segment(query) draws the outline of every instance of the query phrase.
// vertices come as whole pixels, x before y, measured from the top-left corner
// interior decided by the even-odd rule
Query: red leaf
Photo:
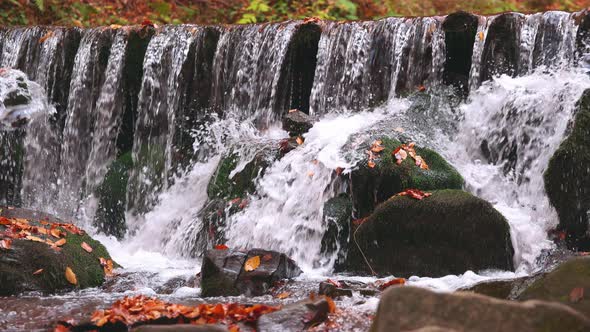
[[[12,241],[11,239],[4,239],[0,241],[0,248],[7,249],[7,250],[11,249]]]
[[[569,298],[570,302],[575,303],[579,302],[580,301],[584,298],[584,288],[582,287],[578,287],[573,289],[572,289],[569,295]]]
[[[230,248],[224,244],[219,244],[221,245],[216,245],[214,248],[214,249],[219,250],[226,250]]]
[[[404,285],[406,280],[403,278],[395,278],[397,279],[393,279],[379,286],[379,289],[382,291],[386,289],[391,286],[396,285]]]
[[[421,191],[417,189],[408,189],[395,195],[396,196],[408,196],[415,199],[420,200],[421,200],[432,195],[431,193],[426,193]]]

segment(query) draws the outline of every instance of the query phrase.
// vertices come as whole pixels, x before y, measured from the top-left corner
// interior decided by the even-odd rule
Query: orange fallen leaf
[[[571,303],[576,303],[581,301],[584,297],[584,288],[582,287],[577,287],[573,289],[572,289],[569,295],[569,299]]]
[[[296,141],[298,145],[302,145],[304,142],[303,138],[300,136],[299,135],[296,139]]]
[[[423,92],[426,91],[426,87],[423,85],[421,85],[417,87],[417,89],[419,92]]]
[[[30,235],[27,235],[25,238],[25,239],[36,242],[46,243],[46,241],[38,237]]]
[[[253,271],[259,267],[260,263],[260,256],[253,256],[246,261],[244,265],[244,269],[248,272]]]
[[[89,246],[86,242],[82,242],[81,245],[82,248],[89,253],[91,253],[93,251],[92,247]]]
[[[67,280],[70,284],[76,285],[78,282],[75,274],[70,267],[66,267],[65,274],[65,276]]]
[[[112,276],[113,274],[113,264],[112,260],[103,258],[104,257],[99,257],[99,261],[104,270],[105,276]]]
[[[224,244],[219,244],[221,245],[215,245],[214,249],[219,250],[228,250],[229,248],[228,246]]]
[[[484,32],[482,31],[481,30],[478,34],[479,40],[482,41],[483,41],[485,36],[484,37]]]
[[[368,167],[370,168],[374,168],[376,166],[375,162],[374,162],[371,160],[369,160],[367,164]]]
[[[423,192],[417,189],[408,189],[395,195],[396,196],[408,196],[410,197],[418,200],[422,200],[422,199],[430,196],[433,194],[429,193]]]
[[[406,281],[404,278],[395,278],[385,283],[380,285],[379,288],[382,291],[386,289],[391,286],[398,285],[404,285]]]
[[[56,228],[54,228],[50,230],[51,235],[56,238],[59,238],[63,236],[63,232],[60,230]]]
[[[328,304],[329,309],[329,313],[335,313],[336,311],[336,305],[334,301],[329,297],[325,297],[326,300]]]
[[[7,249],[7,250],[11,249],[12,241],[11,239],[4,239],[0,241],[0,248]]]
[[[45,269],[40,269],[36,270],[34,273],[33,271],[33,275],[37,275],[41,274],[44,270]]]
[[[53,243],[53,245],[57,246],[58,247],[64,246],[63,245],[67,242],[65,238],[63,238]]]
[[[292,294],[289,292],[283,292],[279,294],[275,297],[279,299],[284,299],[289,297]]]
[[[325,281],[333,285],[338,288],[341,288],[342,286],[340,282],[330,279],[327,279],[327,281]]]
[[[45,42],[45,41],[53,36],[54,36],[54,32],[52,31],[47,32],[44,36],[43,36],[39,39],[39,43],[41,44]]]
[[[386,148],[380,145],[376,145],[371,147],[371,151],[375,153],[379,153],[385,149]]]
[[[287,112],[289,113],[293,113],[299,111],[296,109],[292,109]]]

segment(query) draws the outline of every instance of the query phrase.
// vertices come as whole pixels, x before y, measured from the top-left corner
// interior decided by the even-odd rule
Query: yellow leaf
[[[478,34],[480,42],[481,41],[485,40],[484,39],[484,32],[482,31],[481,30]]]
[[[63,238],[59,240],[54,243],[54,245],[59,247],[64,245],[65,243],[66,245],[66,240],[67,239]]]
[[[259,267],[260,263],[260,256],[255,256],[250,258],[245,262],[244,267],[245,271],[249,272],[252,271],[253,271]]]
[[[70,267],[66,267],[65,274],[65,276],[68,282],[74,285],[78,284],[77,283],[77,279],[75,274]]]
[[[279,299],[284,299],[290,296],[292,294],[289,292],[285,292],[278,294],[276,297]]]

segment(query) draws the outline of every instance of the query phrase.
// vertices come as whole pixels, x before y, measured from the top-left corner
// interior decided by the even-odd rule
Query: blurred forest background
[[[195,23],[204,24],[268,22],[309,17],[337,20],[376,19],[388,16],[422,16],[441,15],[460,10],[483,14],[489,14],[507,11],[532,12],[550,10],[577,11],[590,6],[590,0],[299,0],[129,0],[85,0],[81,1],[63,0],[0,0],[0,25],[50,25],[83,26],[140,24],[146,20],[158,24],[166,24]]]

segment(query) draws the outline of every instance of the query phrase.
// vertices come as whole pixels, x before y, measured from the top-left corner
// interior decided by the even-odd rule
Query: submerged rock
[[[549,199],[559,215],[559,230],[567,233],[566,241],[569,248],[585,251],[590,250],[590,171],[590,114],[590,89],[587,89],[578,103],[573,127],[568,138],[563,141],[550,160],[546,171],[544,175],[545,187]]]
[[[451,294],[445,293],[437,293],[420,288],[412,287],[396,287],[385,292],[382,296],[376,316],[370,332],[429,330],[436,329],[479,332],[496,331],[541,331],[545,332],[556,331],[588,331],[590,327],[590,319],[576,311],[562,304],[538,301],[530,301],[523,303],[499,300],[481,295],[460,292]]]
[[[308,131],[313,127],[313,122],[312,118],[308,115],[298,110],[291,110],[286,114],[284,116],[282,122],[283,129],[287,131],[291,137],[296,136],[300,136]]]
[[[577,257],[569,260],[537,280],[528,287],[524,291],[518,298],[520,300],[539,300],[560,302],[590,317],[590,277],[590,257]],[[582,299],[577,299],[570,296],[574,289],[581,289]]]
[[[261,316],[258,321],[258,327],[257,331],[262,332],[268,332],[281,331],[288,332],[303,331],[310,327],[314,326],[325,321],[333,308],[331,308],[330,300],[326,298],[319,298],[315,300],[309,299],[294,303],[286,306],[281,310]]]
[[[350,181],[353,204],[357,217],[365,217],[371,213],[379,203],[384,202],[392,196],[407,189],[433,190],[442,189],[461,189],[464,181],[460,174],[442,156],[430,149],[416,147],[414,151],[425,160],[430,168],[426,170],[416,166],[414,160],[409,156],[400,165],[396,165],[396,159],[391,153],[401,145],[399,141],[387,138],[382,138],[382,145],[385,149],[379,153],[380,157],[375,160],[375,167],[371,168],[366,162],[362,162],[357,169],[352,171]]]
[[[346,265],[347,270],[371,274],[371,268],[378,274],[387,274],[399,277],[408,277],[413,275],[435,277],[451,274],[460,274],[470,270],[477,271],[489,269],[514,270],[513,260],[514,250],[512,246],[509,226],[505,218],[487,202],[466,192],[458,190],[442,190],[432,192],[432,196],[419,200],[404,196],[395,196],[378,206],[374,213],[353,230],[350,249]]]
[[[54,242],[58,240],[55,236],[30,232],[36,238],[28,239],[12,239],[10,249],[0,249],[0,296],[8,296],[27,291],[40,291],[46,293],[52,293],[79,288],[97,287],[102,285],[105,279],[105,273],[100,263],[99,258],[111,259],[104,245],[85,234],[75,234],[60,226],[56,228],[65,234],[66,243],[56,249],[43,242],[37,242],[37,238],[42,241],[48,239]],[[28,220],[28,225],[50,229],[49,225],[45,226],[40,222],[59,223],[64,223],[55,217],[45,213],[24,209],[13,209],[1,208],[0,217],[24,219]],[[77,278],[77,284],[73,285],[66,279],[65,272],[67,267],[71,268]],[[92,252],[87,252],[81,246],[84,242],[92,248]],[[4,231],[6,226],[0,225],[0,231]]]
[[[203,259],[201,274],[202,297],[223,296],[229,296],[243,294],[250,296],[257,296],[266,294],[273,285],[279,280],[293,278],[301,274],[301,271],[295,262],[282,253],[260,249],[252,249],[247,252],[225,249],[227,250],[213,249],[207,251]],[[261,264],[251,271],[246,271],[244,266],[247,260],[257,255]]]

